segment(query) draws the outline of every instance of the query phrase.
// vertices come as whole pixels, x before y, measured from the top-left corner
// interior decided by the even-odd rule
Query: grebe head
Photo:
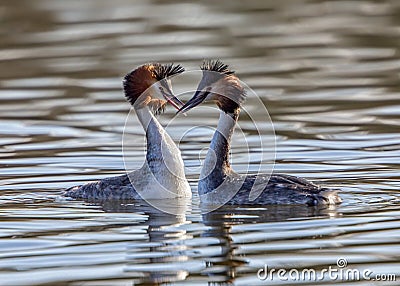
[[[131,104],[133,106],[138,109],[148,106],[157,114],[161,113],[165,109],[167,101],[177,109],[178,109],[184,104],[177,98],[173,95],[170,79],[170,77],[174,76],[183,72],[184,68],[180,65],[168,64],[150,63],[141,66],[132,71],[125,76],[123,82],[123,86],[126,98]],[[159,97],[164,98],[164,99],[157,98]]]
[[[215,101],[218,107],[226,113],[234,113],[238,111],[246,96],[245,91],[234,71],[230,70],[228,65],[222,63],[220,60],[212,61],[206,60],[200,67],[203,72],[203,75],[201,80],[194,95],[178,112],[185,112],[206,101]]]

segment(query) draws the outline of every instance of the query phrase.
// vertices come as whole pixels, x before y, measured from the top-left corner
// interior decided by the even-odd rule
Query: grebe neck
[[[217,128],[214,134],[201,171],[200,179],[207,183],[207,189],[213,188],[210,184],[217,186],[222,182],[226,175],[228,175],[232,172],[229,161],[230,145],[232,137],[239,115],[239,109],[232,113],[227,113],[221,110]]]
[[[147,144],[147,148],[146,159],[148,166],[152,169],[156,168],[159,164],[156,163],[163,161],[163,153],[167,153],[179,151],[175,144],[156,118],[151,111],[149,107],[144,107],[136,110],[137,115],[142,126],[145,131]],[[162,149],[162,144],[164,140],[169,141],[166,149]]]
[[[190,187],[185,177],[184,166],[180,151],[174,142],[147,106],[136,110],[137,115],[146,133],[147,149],[146,162],[136,175],[140,176],[137,180],[145,182],[147,186],[143,187],[143,190],[137,190],[147,193],[143,195],[154,197],[159,193],[158,198],[176,197],[176,193],[180,196],[191,197]],[[150,194],[151,191],[155,194]]]

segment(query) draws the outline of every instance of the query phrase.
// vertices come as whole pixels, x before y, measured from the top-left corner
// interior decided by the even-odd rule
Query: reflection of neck
[[[204,192],[212,190],[221,184],[226,175],[228,175],[231,171],[229,160],[230,144],[232,136],[239,114],[239,110],[235,110],[235,113],[225,113],[224,111],[220,111],[220,115],[217,127],[217,129],[214,134],[201,172],[199,186],[199,192]]]

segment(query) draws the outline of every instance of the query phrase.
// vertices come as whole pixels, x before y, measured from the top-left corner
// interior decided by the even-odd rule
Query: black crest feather
[[[200,66],[201,70],[212,71],[220,73],[227,75],[233,74],[236,72],[231,70],[230,70],[228,65],[224,64],[219,60],[204,60],[202,65]]]
[[[154,64],[154,73],[156,76],[157,80],[162,80],[168,77],[176,75],[181,73],[185,71],[185,69],[180,65],[179,64],[175,65],[173,63],[171,64],[160,64],[156,63],[158,64]]]

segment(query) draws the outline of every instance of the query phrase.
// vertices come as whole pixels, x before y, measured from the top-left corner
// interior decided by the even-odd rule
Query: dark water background
[[[259,281],[257,271],[266,264],[270,267],[292,269],[335,267],[338,258],[347,258],[348,268],[400,275],[400,175],[399,171],[400,153],[400,1],[209,1],[193,2],[157,1],[1,0],[0,8],[0,285],[149,285],[168,281],[175,285],[223,285],[294,284],[294,281]],[[202,216],[197,197],[177,216],[167,215],[141,204],[109,204],[98,206],[87,203],[68,201],[59,196],[62,189],[85,181],[123,173],[121,142],[123,128],[129,107],[121,92],[121,77],[134,67],[148,61],[180,62],[188,69],[196,69],[203,58],[221,58],[238,72],[240,78],[255,90],[269,110],[277,134],[277,156],[275,170],[305,177],[332,187],[341,187],[344,203],[338,208],[318,209],[302,207],[228,208]],[[191,134],[181,147],[194,193],[199,170],[199,151],[207,147],[211,130],[199,129]],[[133,123],[133,132],[138,135],[131,151],[139,166],[143,159],[143,130]],[[237,143],[233,149],[235,167],[239,170],[247,155],[256,154],[258,150],[245,150]],[[191,120],[215,126],[218,114],[192,111]],[[398,282],[348,281],[345,285],[398,285]],[[179,119],[168,130],[173,135],[192,122]],[[323,281],[303,281],[303,285],[334,283],[327,278]],[[244,132],[250,141],[257,139],[249,126]],[[167,121],[174,116],[170,107],[161,120]],[[250,99],[246,107],[257,109]],[[177,82],[177,89],[189,83]],[[245,126],[247,118],[243,117],[240,122]]]

